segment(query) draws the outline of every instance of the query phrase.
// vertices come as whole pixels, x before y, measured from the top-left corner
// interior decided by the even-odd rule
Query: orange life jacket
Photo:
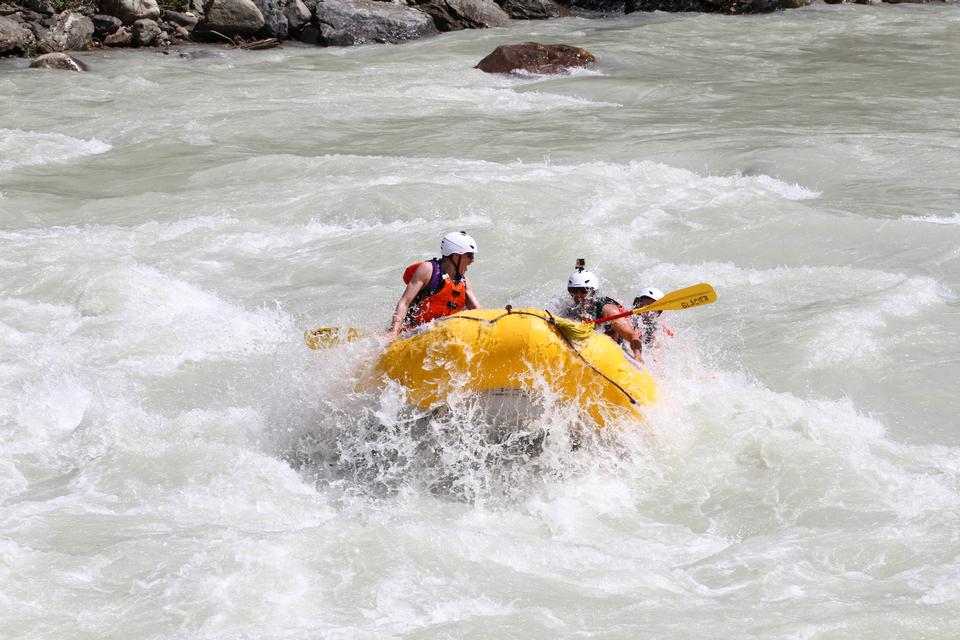
[[[441,272],[439,259],[435,258],[429,261],[433,267],[433,273],[430,280],[417,295],[411,304],[406,316],[402,330],[408,330],[435,319],[456,313],[464,309],[466,304],[466,279],[463,275],[458,282],[452,281],[449,276]],[[405,284],[409,283],[415,271],[424,262],[418,262],[407,267],[403,275],[403,280]]]

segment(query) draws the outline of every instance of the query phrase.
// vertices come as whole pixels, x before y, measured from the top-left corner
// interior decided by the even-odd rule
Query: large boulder
[[[410,7],[370,0],[317,0],[314,9],[316,29],[305,28],[303,40],[308,41],[316,31],[316,43],[327,46],[346,46],[370,43],[395,43],[438,34],[433,19],[425,13]]]
[[[242,35],[252,35],[261,30],[265,24],[264,16],[253,0],[210,0],[206,3],[204,11],[205,17],[197,26],[197,31],[214,32],[227,36]]]
[[[40,43],[40,49],[50,52],[85,50],[92,46],[95,29],[93,21],[88,17],[78,13],[65,12],[56,17],[56,21],[42,39]]]
[[[81,61],[64,53],[58,52],[41,55],[34,59],[30,64],[30,68],[43,69],[52,69],[82,72],[88,69],[87,65]]]
[[[161,10],[156,0],[100,0],[100,9],[103,13],[117,17],[126,25],[131,25],[138,20],[145,19],[158,20],[161,14]]]
[[[480,61],[475,67],[487,73],[510,73],[520,71],[539,74],[550,74],[561,73],[572,68],[582,67],[594,61],[594,56],[584,49],[569,45],[558,44],[546,45],[534,42],[499,46],[491,53]]]
[[[511,17],[497,4],[491,0],[417,0],[417,7],[431,16],[439,30],[445,32],[465,29],[498,27],[506,25]]]
[[[499,5],[512,19],[533,20],[572,16],[572,11],[552,0],[496,0]]]
[[[14,19],[7,17],[0,17],[0,56],[4,55],[15,54],[23,55],[33,49],[36,44],[36,40],[30,29]]]

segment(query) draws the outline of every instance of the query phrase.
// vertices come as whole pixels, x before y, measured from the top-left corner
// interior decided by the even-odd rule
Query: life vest
[[[612,298],[605,296],[601,296],[588,302],[584,309],[578,309],[572,305],[562,315],[568,318],[579,321],[594,320],[604,317],[603,307],[609,305],[615,305],[620,311],[624,311],[622,305]],[[604,324],[595,326],[596,330],[601,331],[618,342],[621,342],[618,335],[609,323]]]
[[[408,310],[401,330],[407,330],[441,317],[451,315],[464,309],[466,305],[466,279],[463,275],[455,283],[447,274],[443,274],[440,267],[440,259],[435,258],[429,261],[433,269],[431,278],[414,299]],[[404,283],[408,285],[414,273],[423,262],[418,262],[408,266],[404,272],[403,279]]]

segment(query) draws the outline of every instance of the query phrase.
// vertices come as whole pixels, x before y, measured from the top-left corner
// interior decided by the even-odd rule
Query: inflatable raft
[[[655,384],[649,373],[609,338],[599,332],[592,332],[580,340],[567,337],[552,315],[543,310],[507,308],[464,311],[432,322],[403,335],[388,345],[376,363],[376,372],[398,382],[408,390],[408,401],[421,409],[430,410],[443,405],[449,393],[462,391],[494,395],[533,392],[547,388],[572,403],[602,427],[628,417],[641,417],[640,408],[654,402]]]

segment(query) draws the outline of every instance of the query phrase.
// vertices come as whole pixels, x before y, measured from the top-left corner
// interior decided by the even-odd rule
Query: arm
[[[618,336],[630,345],[634,358],[643,363],[642,354],[642,345],[640,332],[634,329],[628,317],[624,317],[610,322],[610,325]],[[616,305],[608,304],[603,307],[602,311],[605,316],[614,315],[624,310]]]
[[[480,308],[480,304],[474,294],[469,280],[467,278],[465,281],[465,295],[466,299],[465,308],[469,310],[470,309],[475,309]]]
[[[390,338],[396,337],[400,330],[410,305],[418,294],[429,281],[433,273],[433,268],[430,262],[425,262],[416,269],[397,304],[391,321],[391,325],[386,335]]]

